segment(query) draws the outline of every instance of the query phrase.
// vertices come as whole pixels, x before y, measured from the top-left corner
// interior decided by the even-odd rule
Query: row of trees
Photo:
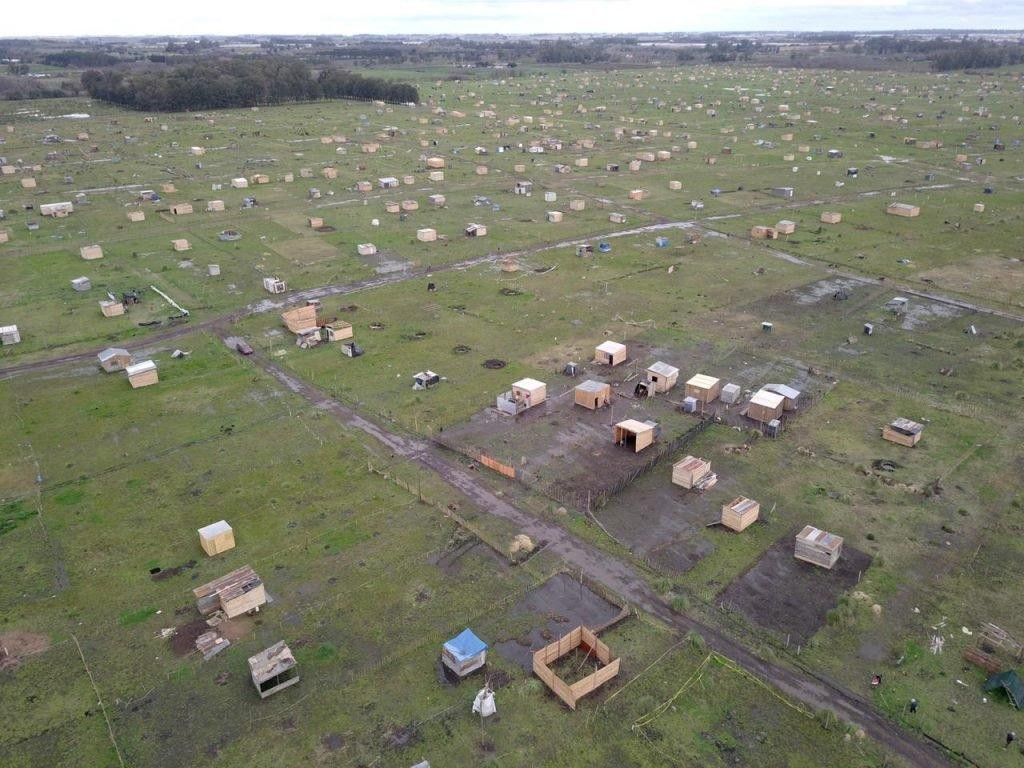
[[[164,69],[130,73],[117,69],[89,70],[82,74],[82,84],[89,96],[133,109],[148,111],[177,111],[244,107],[321,99],[352,99],[379,100],[393,103],[416,102],[419,98],[417,89],[411,85],[329,69],[314,77],[308,65],[294,58],[254,57],[219,60],[206,59]]]

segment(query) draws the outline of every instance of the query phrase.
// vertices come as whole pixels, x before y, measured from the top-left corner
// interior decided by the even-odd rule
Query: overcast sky
[[[292,4],[267,0],[173,0],[169,2],[127,3],[123,0],[50,0],[42,4],[6,0],[0,15],[0,36],[156,35],[241,34],[414,34],[620,32],[805,30],[863,30],[941,28],[972,29],[1024,29],[1024,0],[521,0],[387,0],[373,3],[361,0]]]

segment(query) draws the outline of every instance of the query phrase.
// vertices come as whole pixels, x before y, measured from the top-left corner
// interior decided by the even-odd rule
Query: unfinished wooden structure
[[[155,362],[151,360],[147,360],[134,364],[126,365],[125,369],[129,382],[133,389],[152,385],[158,383],[158,374]]]
[[[93,244],[80,247],[80,255],[83,260],[93,260],[103,258],[103,252],[101,246],[96,244]]]
[[[807,524],[796,537],[794,554],[795,558],[830,570],[842,554],[843,538],[839,536],[819,529]]]
[[[574,403],[595,411],[611,404],[611,386],[607,383],[594,380],[587,380],[577,385],[574,389]]]
[[[672,468],[672,483],[687,489],[694,489],[700,491],[706,490],[714,485],[717,481],[717,476],[712,471],[710,461],[705,459],[688,455],[674,464]]]
[[[657,426],[655,422],[627,419],[614,425],[613,430],[614,445],[628,448],[638,453],[653,443],[657,432]]]
[[[718,378],[703,374],[696,374],[684,384],[684,395],[688,397],[693,397],[704,406],[719,398],[721,391],[721,382]]]
[[[905,217],[917,217],[920,213],[920,207],[912,204],[897,202],[892,202],[886,209],[887,214]]]
[[[498,395],[496,401],[496,407],[500,412],[516,415],[528,409],[544,402],[546,398],[546,384],[532,378],[525,378],[513,383],[511,390]]]
[[[125,305],[119,301],[106,299],[98,302],[104,317],[115,317],[125,315]]]
[[[199,611],[206,617],[222,611],[228,619],[252,611],[256,611],[268,601],[263,582],[248,564],[193,590]]]
[[[664,393],[669,391],[677,382],[679,373],[679,369],[664,362],[658,361],[653,364],[646,369],[647,380],[652,386],[653,391],[657,393]]]
[[[594,691],[618,675],[620,660],[612,655],[610,648],[598,638],[594,632],[581,625],[556,641],[534,652],[532,665],[534,674],[544,682],[571,709],[575,710],[580,699]],[[566,683],[552,670],[551,665],[576,649],[586,650],[587,660],[592,657],[602,665],[598,670],[570,685]]]
[[[609,340],[601,343],[595,347],[594,363],[616,366],[626,361],[628,348],[623,344]]]
[[[905,418],[897,418],[889,424],[884,426],[882,432],[883,439],[902,445],[909,447],[915,446],[919,441],[923,432],[923,425]]]
[[[832,224],[837,224],[841,222],[842,218],[842,214],[838,212],[833,212],[827,211],[821,213],[820,218],[821,223]]]
[[[467,628],[458,635],[443,644],[441,658],[444,665],[460,678],[467,676],[484,665],[486,661],[487,644],[483,641],[471,630]]]
[[[760,506],[758,502],[740,495],[728,503],[722,505],[721,514],[721,524],[739,533],[758,519]]]
[[[189,203],[178,203],[170,207],[170,212],[174,215],[187,215],[193,213],[193,206]]]
[[[232,528],[224,519],[198,529],[201,547],[207,555],[212,556],[222,553],[235,547],[235,541]]]
[[[292,653],[283,640],[273,645],[248,659],[251,677],[253,683],[262,700],[298,682],[299,676],[295,668],[297,664]]]

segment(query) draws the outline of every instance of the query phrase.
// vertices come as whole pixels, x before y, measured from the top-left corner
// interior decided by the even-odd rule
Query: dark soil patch
[[[523,595],[510,611],[513,616],[533,616],[535,620],[534,627],[529,632],[514,638],[506,638],[493,644],[495,651],[505,658],[516,663],[526,670],[532,670],[532,653],[552,641],[544,637],[559,637],[580,624],[593,629],[601,628],[621,616],[622,610],[570,576],[560,573]]]
[[[335,227],[328,225],[317,227],[313,230],[319,233],[332,233],[336,231]]]
[[[173,651],[176,655],[183,656],[195,651],[195,642],[198,637],[211,629],[205,619],[200,618],[190,622],[178,628],[176,633],[171,638],[171,646]]]
[[[470,352],[471,348],[466,345],[460,344],[452,347],[452,353],[458,355],[466,354]]]
[[[385,328],[385,324],[380,322],[374,322],[369,325],[369,329],[378,330]]]
[[[495,370],[504,368],[507,364],[507,362],[503,360],[497,359],[489,359],[482,362],[483,367]]]
[[[719,596],[719,604],[739,611],[756,624],[779,633],[782,638],[789,636],[791,643],[805,643],[825,623],[826,615],[836,604],[839,597],[857,584],[859,574],[866,570],[873,557],[847,545],[835,566],[829,570],[793,558],[795,529],[791,534],[783,537],[767,550],[755,564],[730,584]]]
[[[401,338],[407,341],[414,341],[421,340],[425,338],[429,335],[428,332],[422,331],[418,331],[408,334],[402,334]]]
[[[48,636],[18,631],[13,631],[0,634],[0,671],[7,670],[12,670],[18,667],[22,660],[39,654],[47,650],[52,645]]]
[[[337,311],[347,313],[352,313],[358,311],[358,306],[354,304],[342,306]]]
[[[504,670],[487,668],[485,676],[493,690],[498,690],[508,685],[512,681],[512,676]]]
[[[215,684],[222,686],[226,684],[229,680],[231,675],[229,671],[224,671],[219,674],[215,679]],[[292,722],[292,726],[294,729],[294,722]]]
[[[155,581],[162,581],[180,574],[186,570],[194,568],[197,564],[197,560],[192,560],[174,567],[166,569],[150,569],[151,578]]]
[[[505,296],[515,296],[522,295],[522,292],[516,289],[507,287],[500,288],[500,293]]]
[[[403,726],[393,724],[386,727],[382,735],[382,741],[385,747],[389,749],[401,749],[410,746],[418,741],[420,735],[415,725]]]
[[[321,739],[321,743],[326,749],[334,751],[343,747],[345,743],[344,737],[338,733],[331,733],[326,735]]]

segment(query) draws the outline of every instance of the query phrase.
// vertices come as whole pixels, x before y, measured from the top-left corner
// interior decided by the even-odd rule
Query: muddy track
[[[674,611],[657,596],[633,567],[578,538],[559,525],[538,518],[496,495],[458,464],[450,453],[429,441],[397,434],[365,418],[257,352],[248,359],[290,391],[302,397],[346,426],[363,432],[378,441],[395,455],[413,461],[432,471],[483,511],[507,521],[536,541],[541,541],[569,565],[623,598],[635,608],[651,614],[682,633],[694,631],[703,636],[709,647],[738,663],[747,671],[815,711],[832,710],[841,720],[861,726],[878,743],[911,766],[926,768],[954,765],[947,753],[935,745],[902,730],[875,709],[871,703],[822,676],[778,665],[761,658],[722,631]],[[214,331],[226,342],[231,332],[220,327]]]

